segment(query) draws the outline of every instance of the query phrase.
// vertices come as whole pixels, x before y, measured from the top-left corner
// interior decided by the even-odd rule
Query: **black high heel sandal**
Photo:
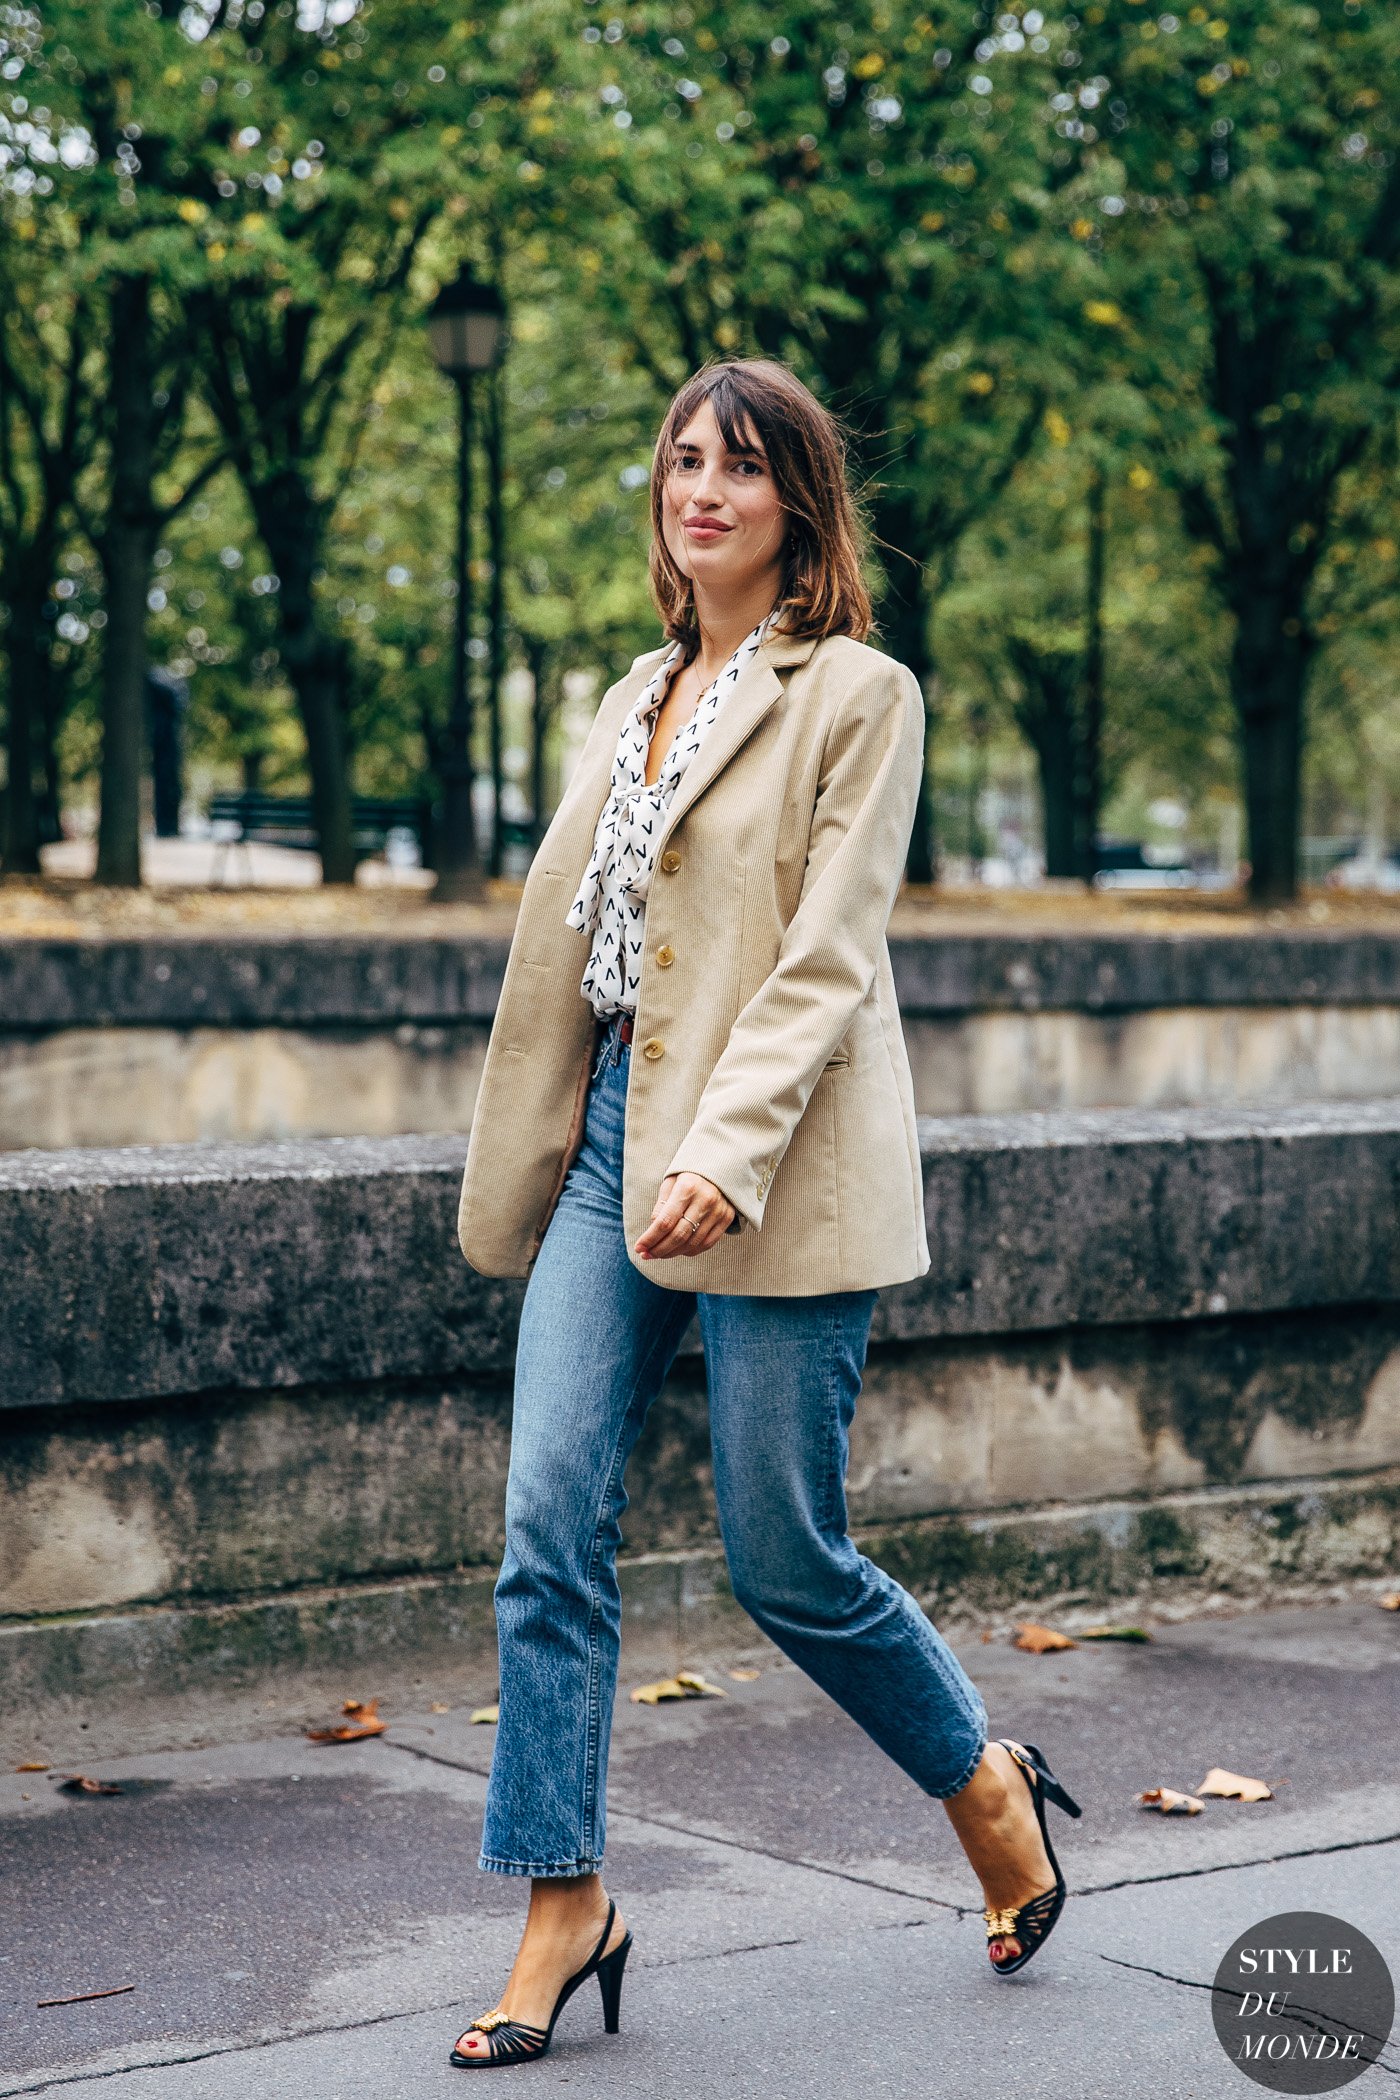
[[[1077,1820],[1083,1812],[1051,1772],[1041,1751],[1034,1744],[1021,1745],[1007,1739],[997,1739],[1022,1771],[1030,1790],[1046,1854],[1055,1876],[1054,1885],[1019,1907],[984,1910],[988,1942],[1014,1937],[1020,1941],[1021,1952],[1006,1962],[990,1961],[993,1972],[1004,1977],[1022,1969],[1045,1942],[1064,1908],[1067,1890],[1046,1826],[1045,1801],[1051,1801]]]
[[[536,2059],[548,2050],[561,2010],[580,1985],[596,1973],[603,2004],[605,2033],[616,2034],[619,2030],[620,1995],[625,1964],[634,1939],[630,1929],[612,1953],[602,1956],[615,1919],[616,1905],[610,1900],[606,1924],[589,1960],[563,1984],[546,2029],[513,2020],[496,2010],[471,2021],[464,2033],[477,2030],[489,2036],[489,2052],[466,2054],[454,2046],[448,2060],[452,2066],[472,2068]]]

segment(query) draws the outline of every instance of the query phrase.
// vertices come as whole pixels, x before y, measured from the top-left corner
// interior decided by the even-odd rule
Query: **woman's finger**
[[[635,1249],[643,1259],[657,1259],[706,1252],[725,1231],[734,1214],[732,1206],[716,1187],[700,1177],[682,1175],[663,1182],[653,1216]]]

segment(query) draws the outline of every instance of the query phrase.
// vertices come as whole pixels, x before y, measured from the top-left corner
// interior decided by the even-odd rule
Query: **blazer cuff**
[[[667,1169],[667,1175],[686,1173],[700,1176],[711,1182],[735,1209],[735,1222],[728,1230],[732,1232],[748,1226],[756,1231],[761,1229],[767,1197],[778,1162],[777,1154],[757,1163],[723,1151],[710,1143],[687,1140],[680,1148]]]

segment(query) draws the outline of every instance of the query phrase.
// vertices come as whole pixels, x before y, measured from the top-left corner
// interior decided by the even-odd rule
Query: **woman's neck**
[[[744,598],[719,605],[703,602],[697,593],[696,620],[699,632],[699,645],[693,658],[702,679],[707,682],[717,676],[737,648],[774,606],[775,598],[771,584],[747,593]]]

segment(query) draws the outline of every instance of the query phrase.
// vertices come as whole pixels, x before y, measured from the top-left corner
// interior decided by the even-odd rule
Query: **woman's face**
[[[663,491],[662,514],[665,542],[679,569],[703,589],[725,592],[736,587],[748,589],[769,571],[777,589],[788,522],[758,432],[740,425],[735,430],[735,451],[726,447],[711,404],[705,402],[678,433],[674,461]]]

